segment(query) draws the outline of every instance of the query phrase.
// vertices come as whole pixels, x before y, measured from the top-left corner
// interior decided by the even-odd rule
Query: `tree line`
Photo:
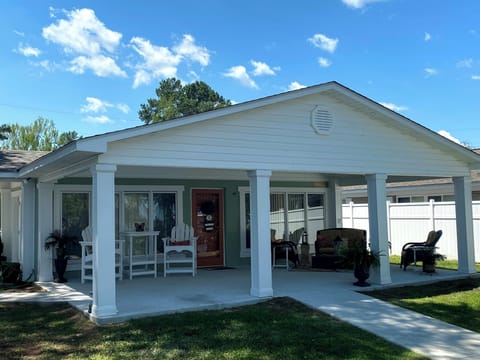
[[[175,78],[168,78],[160,82],[159,87],[155,90],[156,98],[147,99],[146,103],[140,105],[138,113],[139,119],[147,124],[170,120],[203,112],[213,110],[231,105],[231,101],[226,99],[204,82],[198,81],[189,84],[183,85],[181,81]],[[24,126],[17,124],[6,124],[0,125],[0,139],[2,149],[52,151],[80,138],[79,134],[75,131],[59,132],[53,121],[39,116],[32,124]]]

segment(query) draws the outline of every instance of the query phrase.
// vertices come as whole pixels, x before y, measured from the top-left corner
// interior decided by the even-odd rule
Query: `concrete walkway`
[[[276,295],[290,296],[307,305],[379,336],[432,359],[480,359],[480,334],[432,318],[379,300],[357,292],[349,291],[331,293],[327,291],[302,293],[293,294],[289,291],[279,291]]]
[[[273,272],[274,297],[287,296],[402,346],[433,359],[480,359],[480,334],[454,326],[420,314],[378,300],[357,292],[358,288],[352,286],[352,274],[347,272],[322,273],[287,271],[277,268]],[[121,281],[117,283],[117,306],[120,312],[114,321],[122,321],[130,318],[184,311],[225,308],[258,302],[260,299],[249,296],[250,276],[248,269],[234,269],[236,270],[213,271],[200,270],[196,277],[139,278],[131,281]],[[78,281],[73,280],[67,284],[42,283],[49,291],[45,293],[0,293],[0,301],[67,301],[86,314],[91,299],[88,295],[91,289],[91,283],[82,284]],[[452,279],[459,276],[454,272],[439,273],[436,277],[421,277],[418,272],[399,272],[392,267],[392,279],[395,285],[424,281]]]

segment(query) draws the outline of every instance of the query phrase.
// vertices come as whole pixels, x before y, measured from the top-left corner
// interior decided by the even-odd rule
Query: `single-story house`
[[[271,234],[274,229],[276,238],[286,239],[304,229],[311,244],[318,229],[341,226],[342,186],[366,185],[369,199],[369,242],[372,249],[387,252],[386,183],[434,178],[453,178],[457,220],[459,273],[475,273],[473,249],[471,171],[480,168],[479,155],[396,113],[336,82],[329,82],[166,122],[146,125],[80,139],[50,153],[21,161],[9,161],[9,152],[5,152],[0,168],[2,232],[8,258],[21,262],[26,277],[33,271],[37,280],[52,281],[52,253],[44,249],[45,239],[54,228],[79,234],[88,224],[91,228],[94,247],[93,294],[92,315],[100,320],[116,313],[115,241],[123,232],[135,230],[135,224],[143,223],[146,230],[159,231],[161,236],[168,235],[172,225],[183,223],[192,224],[198,236],[197,255],[199,267],[249,265],[251,270],[250,295],[257,297],[272,297]],[[391,283],[388,257],[381,257],[381,264],[372,279],[381,284]]]

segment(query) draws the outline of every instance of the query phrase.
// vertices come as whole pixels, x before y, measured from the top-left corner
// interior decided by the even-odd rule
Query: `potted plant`
[[[369,250],[363,240],[352,240],[340,249],[339,253],[342,258],[341,262],[346,267],[353,268],[354,274],[358,281],[353,284],[362,287],[371,285],[366,281],[369,277],[371,267],[378,267],[380,264],[380,260],[381,252]]]
[[[56,250],[55,267],[57,278],[53,281],[61,283],[68,281],[64,276],[70,255],[68,254],[67,247],[68,243],[77,243],[77,239],[76,236],[69,236],[63,233],[59,230],[54,230],[47,238],[45,241],[45,249],[47,250],[54,246],[55,250]]]
[[[439,260],[445,260],[445,256],[440,254],[435,253],[434,249],[432,249],[432,250],[425,253],[424,258],[422,264],[422,268],[423,272],[428,273],[434,273],[436,270],[436,262]]]

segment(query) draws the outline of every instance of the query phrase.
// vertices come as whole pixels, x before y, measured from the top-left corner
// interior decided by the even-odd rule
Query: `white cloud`
[[[339,40],[337,39],[330,38],[323,34],[314,34],[312,38],[306,39],[310,42],[316,47],[320,48],[328,52],[333,53],[336,49]]]
[[[68,70],[78,74],[83,74],[86,69],[90,69],[98,76],[114,76],[127,77],[126,73],[116,64],[111,54],[113,54],[120,43],[122,37],[121,33],[110,30],[97,18],[93,10],[84,8],[70,11],[62,11],[67,19],[61,19],[42,29],[42,34],[45,39],[53,43],[62,47],[66,55],[74,57],[70,62],[71,65]],[[50,7],[51,17],[55,18],[54,13],[55,9]]]
[[[401,105],[397,105],[392,103],[384,102],[380,102],[381,105],[393,111],[398,112],[404,111],[409,109],[408,108],[408,107]]]
[[[24,37],[25,35],[25,33],[23,32],[21,32],[17,30],[13,30],[13,32],[17,35],[21,37]]]
[[[448,131],[444,130],[441,130],[437,133],[448,139],[458,144],[461,144],[461,141],[457,138],[450,134]]]
[[[474,80],[480,80],[480,75],[472,75],[471,79]]]
[[[434,76],[438,74],[438,70],[434,69],[436,68],[431,68],[429,67],[424,69],[425,72],[427,77],[429,77]]]
[[[113,123],[113,122],[108,116],[104,115],[99,115],[101,116],[88,116],[82,119],[82,121],[95,124],[106,124]]]
[[[322,57],[321,56],[318,60],[318,62],[321,67],[326,67],[324,68],[331,66],[331,61],[326,58]]]
[[[457,62],[456,66],[460,68],[471,68],[473,65],[473,59],[471,58],[467,58],[469,59],[460,60],[462,61]]]
[[[139,37],[135,37],[131,39],[130,43],[132,47],[141,57],[143,61],[136,65],[135,66],[136,72],[133,87],[134,88],[144,84],[148,84],[153,80],[160,78],[175,77],[177,72],[177,67],[181,60],[181,56],[177,54],[173,54],[168,48],[154,45],[149,42],[151,41]]]
[[[267,64],[263,62],[252,60],[251,59],[250,63],[254,68],[253,73],[252,71],[253,76],[270,75],[276,75],[275,71],[279,71],[280,69],[281,68],[277,67],[272,68]]]
[[[123,103],[113,104],[107,101],[103,100],[93,97],[86,97],[86,104],[82,105],[80,111],[82,113],[103,113],[107,112],[109,108],[115,108],[126,114],[130,112],[130,108],[128,105]]]
[[[210,61],[210,53],[206,47],[201,47],[195,44],[195,40],[193,36],[189,34],[185,34],[182,39],[181,43],[173,47],[173,51],[177,54],[188,60],[192,61],[197,62],[203,66],[209,65]]]
[[[289,91],[293,90],[297,90],[303,88],[307,87],[306,86],[299,83],[300,82],[295,81],[290,83],[288,89]]]
[[[102,55],[91,57],[79,56],[70,61],[71,66],[67,69],[70,71],[77,74],[82,74],[88,69],[92,70],[94,74],[100,77],[114,76],[123,77],[127,77],[127,75],[115,62],[112,58]]]
[[[191,70],[190,70],[187,75],[191,80],[192,78],[192,81],[197,81],[201,78],[200,77],[195,71]]]
[[[367,4],[377,2],[383,0],[342,0],[342,2],[346,5],[351,8],[358,9],[360,9],[366,6]]]
[[[97,98],[92,97],[88,97],[86,98],[87,104],[83,105],[82,106],[80,110],[83,113],[93,113],[106,112],[108,107],[114,106],[110,103]]]
[[[108,29],[96,16],[92,9],[82,9],[74,10],[66,13],[68,20],[63,19],[42,29],[42,34],[45,39],[64,47],[64,51],[68,53],[72,52],[74,53],[93,56],[99,54],[104,50],[111,53],[114,52],[120,41],[122,34]]]
[[[119,103],[115,105],[116,108],[125,114],[128,114],[130,112],[130,108],[127,104],[121,103]]]
[[[37,57],[42,53],[40,49],[32,47],[27,44],[28,45],[22,45],[24,44],[20,43],[17,49],[17,52],[27,57],[31,57],[32,56]]]
[[[52,62],[48,60],[44,60],[40,61],[34,61],[30,62],[30,64],[36,67],[42,68],[44,70],[50,72],[52,72],[56,70],[61,68],[62,67],[58,64],[54,62]]]
[[[431,37],[430,33],[426,32],[425,31],[424,37],[424,41],[427,42],[431,40]]]
[[[234,66],[230,68],[227,72],[223,74],[224,76],[233,78],[239,80],[241,84],[248,87],[257,89],[258,85],[251,79],[247,72],[245,67],[240,65],[241,66]]]

